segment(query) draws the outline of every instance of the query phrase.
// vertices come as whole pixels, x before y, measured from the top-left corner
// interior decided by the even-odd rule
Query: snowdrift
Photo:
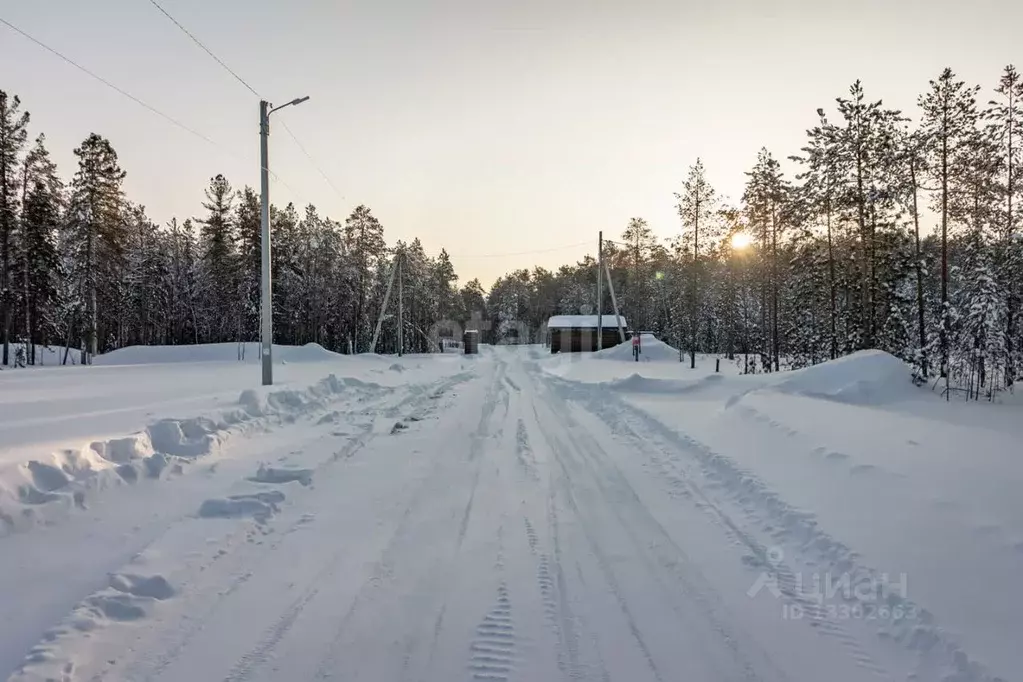
[[[858,351],[848,356],[782,375],[773,388],[781,392],[862,405],[879,404],[911,398],[920,394],[917,388],[912,384],[910,370],[904,362],[886,352],[878,350]]]
[[[94,365],[109,366],[196,362],[238,362],[241,351],[244,362],[257,363],[260,359],[260,344],[255,341],[242,344],[231,343],[167,346],[131,346],[97,356],[94,360]],[[273,345],[273,357],[275,362],[318,362],[342,359],[346,356],[326,350],[318,344],[311,343],[303,346]]]
[[[645,377],[638,374],[633,374],[626,378],[609,382],[609,387],[624,392],[667,395],[676,395],[706,391],[716,389],[723,389],[729,393],[733,387],[734,376],[727,379],[723,374],[712,374],[690,380],[664,379]],[[715,390],[716,395],[721,390]]]
[[[160,479],[181,472],[191,462],[217,453],[232,433],[277,420],[286,422],[322,410],[343,396],[367,395],[384,389],[381,385],[331,374],[311,385],[301,388],[274,389],[269,391],[248,389],[241,392],[234,406],[207,415],[181,419],[164,417],[153,422],[139,432],[126,436],[90,442],[81,447],[63,449],[43,458],[0,466],[0,536],[50,522],[76,508],[85,509],[89,497],[100,490],[145,479]]]
[[[679,363],[679,351],[650,334],[641,334],[641,349],[640,362],[670,362]],[[612,360],[634,362],[631,339],[626,342],[613,347],[592,353],[591,358],[599,360]]]

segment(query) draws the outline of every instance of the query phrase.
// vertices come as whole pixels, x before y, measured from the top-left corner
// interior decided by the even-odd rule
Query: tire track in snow
[[[472,680],[495,682],[506,682],[515,671],[517,637],[512,617],[511,603],[507,586],[502,582],[498,588],[497,602],[476,627],[475,634],[469,646],[470,652],[467,667]]]
[[[317,596],[325,579],[336,571],[345,555],[344,548],[340,548],[314,576],[306,590],[293,600],[275,622],[265,630],[257,645],[239,659],[225,678],[223,682],[243,682],[251,678],[270,658],[275,649],[289,632],[310,602]],[[386,409],[385,414],[389,415],[397,413],[406,408],[423,402],[431,396],[445,392],[454,386],[471,378],[469,374],[461,373],[404,396],[399,402]],[[152,677],[157,676],[171,664],[201,629],[206,619],[213,614],[226,597],[238,588],[243,581],[236,581],[230,589],[220,595],[204,619],[197,622],[158,665]],[[372,423],[349,441],[345,447],[316,469],[321,469],[343,458],[349,457],[382,434],[374,432]],[[269,556],[279,543],[276,543],[260,556],[264,559]],[[409,514],[406,508],[404,519]]]
[[[694,482],[691,476],[674,461],[669,452],[668,444],[675,440],[697,449],[701,460],[706,456],[712,458],[718,467],[725,466],[726,458],[687,436],[676,434],[671,438],[662,424],[625,402],[615,398],[616,410],[601,405],[599,400],[587,399],[585,404],[606,423],[620,427],[629,433],[633,448],[650,456],[651,440],[660,440],[661,455],[665,456],[670,470],[665,473],[706,511],[711,514],[721,523],[724,530],[752,553],[758,566],[774,579],[780,593],[790,606],[798,606],[807,617],[807,621],[821,635],[834,638],[856,665],[880,679],[894,680],[893,674],[865,650],[857,638],[842,625],[828,617],[826,608],[800,591],[795,573],[783,562],[770,562],[768,549],[748,532],[744,530]],[[797,518],[809,521],[813,518],[792,510],[778,500],[773,500],[769,513],[774,517],[784,510],[783,526]],[[732,474],[746,485],[764,486],[751,474],[733,469]],[[642,435],[625,415],[630,415],[641,420],[645,425]],[[711,475],[712,480],[720,480],[724,488],[729,489],[728,480],[721,480],[720,475]],[[662,470],[666,464],[660,463]]]
[[[289,631],[304,610],[320,591],[320,584],[323,579],[335,571],[345,553],[342,549],[335,553],[327,564],[316,575],[307,589],[292,602],[289,606],[264,633],[258,644],[239,659],[225,678],[223,682],[243,682],[251,677],[269,658],[276,647]]]
[[[393,565],[395,555],[399,550],[408,533],[408,527],[413,509],[418,508],[422,496],[429,487],[426,482],[434,480],[440,471],[440,459],[431,472],[422,482],[403,513],[402,518],[377,562],[372,575],[361,585],[349,608],[339,622],[326,654],[317,665],[314,679],[329,679],[338,667],[340,651],[347,630],[363,602],[368,600],[373,591],[384,588],[384,582],[380,568]],[[466,536],[480,476],[484,441],[490,436],[489,430],[492,417],[501,401],[503,364],[499,364],[487,387],[479,423],[470,438],[468,461],[474,462],[474,469],[469,496],[461,517],[455,542],[455,555],[459,552]],[[444,625],[447,602],[441,604],[439,612],[434,622],[432,642],[428,660],[433,660]]]
[[[527,430],[523,420],[519,419],[517,424],[516,437],[516,455],[518,463],[530,480],[535,483],[540,483],[540,478],[534,453],[529,442]]]
[[[619,583],[597,541],[590,524],[581,513],[571,488],[571,475],[563,460],[560,443],[553,434],[545,429],[534,404],[534,414],[541,429],[551,446],[555,461],[562,471],[561,486],[563,494],[573,513],[579,521],[588,544],[607,585],[621,612],[631,635],[642,655],[650,672],[658,682],[666,682],[647,645],[628,605],[622,594]]]
[[[493,433],[489,433],[489,428],[490,421],[497,409],[498,404],[503,403],[507,415],[509,404],[509,397],[503,381],[507,369],[506,364],[498,360],[497,367],[486,394],[480,420],[470,439],[469,458],[475,465],[469,496],[462,517],[457,538],[456,551],[460,549],[464,541],[472,511],[481,471],[485,440],[492,436],[498,436],[503,432],[499,429]]]
[[[699,574],[693,572],[685,553],[650,512],[598,441],[573,418],[567,402],[557,394],[548,393],[545,404],[552,417],[556,418],[563,430],[571,428],[572,438],[563,438],[561,433],[546,428],[537,414],[537,420],[550,444],[565,478],[561,487],[571,509],[579,519],[584,532],[600,567],[625,612],[628,606],[621,594],[615,575],[597,539],[599,535],[593,528],[594,520],[588,517],[576,501],[571,479],[574,472],[592,481],[605,503],[602,508],[611,511],[636,551],[636,557],[645,563],[653,583],[659,586],[665,602],[682,622],[692,620],[689,604],[697,604],[709,629],[717,634],[720,643],[730,652],[728,660],[739,666],[738,672],[747,680],[762,680],[762,673],[781,679],[785,677],[768,656],[745,637],[741,640],[719,615],[721,607],[713,592]],[[660,673],[630,613],[627,618],[634,637],[659,677]],[[678,583],[687,597],[685,605],[678,602]],[[638,535],[658,538],[658,542],[640,543]],[[740,640],[755,648],[750,653],[740,648]],[[755,652],[759,663],[755,666],[747,654]],[[603,423],[615,423],[605,417]]]
[[[139,678],[149,681],[157,679],[173,664],[203,630],[208,620],[218,612],[225,600],[240,589],[277,549],[281,539],[267,546],[268,551],[258,553],[256,565],[249,565],[246,570],[233,578],[227,589],[218,591],[216,598],[206,605],[201,616],[193,620],[170,647],[163,649],[152,662],[144,660],[139,662],[147,672],[132,673],[131,679]],[[277,621],[265,630],[259,644],[236,662],[226,679],[235,682],[249,678],[262,664],[291,628],[298,617],[314,596],[304,593],[294,600]],[[386,414],[393,414],[409,407],[418,407],[427,399],[437,396],[470,379],[469,373],[460,373],[451,377],[428,384],[420,390],[411,392],[386,410]],[[338,461],[352,456],[381,434],[374,432],[372,421],[351,437],[346,444],[329,459],[322,462],[315,468],[318,472]],[[375,411],[392,396],[384,395],[363,406],[362,413]],[[341,558],[340,553],[335,555],[313,582],[314,587],[330,569],[334,569]]]

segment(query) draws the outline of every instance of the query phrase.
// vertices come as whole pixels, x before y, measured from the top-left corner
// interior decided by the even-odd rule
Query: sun
[[[747,233],[737,232],[731,236],[731,245],[733,249],[739,250],[747,248],[752,242],[752,238]]]

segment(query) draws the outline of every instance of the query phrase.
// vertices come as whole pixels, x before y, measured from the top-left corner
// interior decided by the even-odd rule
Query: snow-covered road
[[[294,680],[553,680],[835,682],[903,679],[921,664],[910,647],[877,636],[877,623],[809,602],[794,585],[810,558],[786,556],[773,545],[790,510],[757,494],[722,468],[727,461],[692,438],[680,437],[604,385],[570,382],[541,370],[540,348],[484,348],[482,355],[452,364],[443,378],[432,377],[403,391],[361,389],[324,411],[258,434],[247,434],[213,465],[154,490],[139,485],[59,526],[3,539],[5,580],[0,581],[0,604],[24,609],[0,623],[0,661],[10,663],[41,639],[13,680],[251,681]],[[59,553],[74,565],[48,565],[47,546],[76,541],[80,550]],[[253,481],[259,461],[273,467]],[[897,599],[881,606],[911,608]],[[89,552],[90,541],[106,549]]]

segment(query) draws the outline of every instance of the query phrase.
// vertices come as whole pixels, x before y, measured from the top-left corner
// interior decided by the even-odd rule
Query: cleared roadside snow
[[[246,361],[238,361],[238,344],[216,344],[201,346],[129,347],[96,358],[95,366],[34,368],[0,373],[0,535],[55,521],[76,510],[84,510],[102,490],[143,479],[159,479],[180,474],[184,466],[218,452],[230,434],[292,420],[322,408],[358,389],[383,388],[416,381],[445,366],[432,362],[424,371],[414,356],[400,364],[375,355],[350,357],[331,353],[314,344],[301,347],[275,346],[275,386],[260,387],[258,344],[247,344]]]
[[[108,680],[269,682],[275,680],[668,680],[772,682],[859,682],[864,679],[975,682],[1016,679],[1022,666],[1023,599],[1014,588],[1023,567],[1023,470],[1018,461],[1019,405],[956,405],[912,384],[902,363],[882,353],[865,353],[798,372],[739,377],[733,366],[702,357],[696,371],[663,353],[664,361],[633,362],[628,348],[552,357],[538,347],[483,348],[477,357],[365,358],[303,365],[324,374],[283,401],[273,416],[270,393],[235,394],[230,409],[257,412],[258,428],[238,429],[216,456],[200,459],[167,484],[146,479],[118,488],[60,524],[0,538],[0,670],[14,682]],[[303,391],[332,373],[324,403],[310,407]],[[207,372],[229,374],[230,363],[210,362]]]

